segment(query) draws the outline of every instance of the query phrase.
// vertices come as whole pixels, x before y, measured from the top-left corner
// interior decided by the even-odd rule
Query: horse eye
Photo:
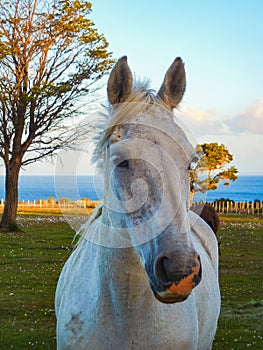
[[[123,161],[117,165],[118,168],[123,169],[129,169],[129,161],[127,160],[125,160]]]

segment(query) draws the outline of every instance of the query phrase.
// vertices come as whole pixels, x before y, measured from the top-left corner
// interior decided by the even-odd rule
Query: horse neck
[[[118,312],[123,313],[127,312],[127,309],[134,310],[138,307],[138,299],[142,293],[147,295],[150,294],[148,279],[146,273],[140,260],[139,256],[133,247],[125,248],[107,247],[99,245],[96,248],[96,262],[101,293],[101,302],[104,307],[118,309]],[[115,234],[112,232],[101,232],[101,234]]]

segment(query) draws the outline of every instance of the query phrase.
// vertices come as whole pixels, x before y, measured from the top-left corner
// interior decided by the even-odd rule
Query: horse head
[[[163,83],[157,94],[143,87],[133,88],[133,78],[125,56],[117,62],[110,75],[107,88],[109,101],[112,107],[112,116],[99,146],[104,150],[104,161],[106,174],[104,203],[108,210],[108,224],[115,228],[122,228],[128,233],[131,244],[139,254],[146,270],[153,293],[158,300],[165,303],[172,303],[185,300],[201,280],[202,271],[200,258],[191,235],[191,228],[188,216],[189,206],[189,168],[192,160],[196,157],[194,148],[190,143],[182,129],[175,123],[172,111],[180,102],[184,94],[186,82],[184,65],[181,58],[176,58],[166,73]]]

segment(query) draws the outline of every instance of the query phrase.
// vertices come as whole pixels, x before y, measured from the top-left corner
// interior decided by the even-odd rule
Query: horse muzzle
[[[187,274],[180,271],[170,271],[171,265],[166,259],[166,257],[159,258],[157,262],[156,272],[156,276],[158,280],[158,283],[155,283],[156,287],[151,284],[152,289],[154,294],[158,301],[165,303],[172,303],[181,302],[187,299],[191,293],[194,287],[195,287],[199,284],[201,280],[202,272],[201,262],[198,254],[195,254],[194,260],[194,264],[190,271]]]

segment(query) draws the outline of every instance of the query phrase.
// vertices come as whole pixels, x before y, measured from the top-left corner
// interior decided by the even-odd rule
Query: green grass
[[[70,227],[64,222],[62,217],[19,215],[19,223],[25,232],[16,234],[6,233],[0,235],[0,249],[1,253],[0,268],[0,350],[15,349],[19,350],[38,349],[45,350],[56,349],[55,330],[54,296],[57,280],[62,267],[71,251],[74,233]],[[263,217],[229,216],[222,216],[219,237],[221,241],[220,275],[222,301],[222,310],[213,350],[242,350],[250,348],[254,350],[263,349],[262,328],[263,307],[262,296],[262,253]]]
[[[263,271],[262,257],[263,217],[239,216],[221,216],[221,228],[219,234],[219,238],[221,242],[220,273],[220,280],[222,303],[221,315],[213,350],[231,349],[238,350],[249,349],[258,350],[263,349],[263,331],[262,320],[263,316],[262,281],[262,269]]]
[[[41,217],[23,216],[19,218],[19,222],[25,232],[16,234],[6,233],[0,235],[1,246],[0,277],[0,350],[13,349],[56,349],[55,330],[54,294],[59,273],[66,259],[70,253],[72,239],[74,234],[67,224],[64,223],[62,218],[56,217]]]

